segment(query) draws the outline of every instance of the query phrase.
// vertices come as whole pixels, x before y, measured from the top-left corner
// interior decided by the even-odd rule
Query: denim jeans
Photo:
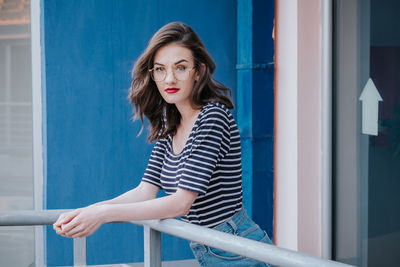
[[[269,266],[269,265],[235,254],[203,245],[195,242],[189,242],[194,255],[202,267],[236,266]],[[254,240],[265,243],[272,244],[272,243],[266,232],[261,229],[257,224],[249,218],[244,208],[243,208],[235,214],[232,218],[221,224],[213,228],[214,229],[219,231],[236,235]]]

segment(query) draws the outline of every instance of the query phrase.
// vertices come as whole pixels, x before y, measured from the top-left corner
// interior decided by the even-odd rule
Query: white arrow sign
[[[378,136],[378,109],[379,101],[383,101],[376,87],[371,78],[369,78],[360,96],[359,100],[362,101],[362,133],[365,134]]]

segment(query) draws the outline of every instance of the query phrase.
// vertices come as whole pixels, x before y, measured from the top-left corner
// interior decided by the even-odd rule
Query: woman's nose
[[[166,75],[165,80],[166,83],[175,83],[176,81],[175,75],[174,74],[172,70],[168,71],[167,71]]]

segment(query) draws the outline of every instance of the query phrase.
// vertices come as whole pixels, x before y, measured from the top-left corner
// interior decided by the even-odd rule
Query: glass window
[[[30,31],[29,0],[13,0],[11,1],[0,1],[0,210],[33,209],[33,181],[32,158],[32,104]],[[0,266],[34,266],[34,227],[0,227]]]
[[[400,112],[400,30],[400,2],[396,0],[337,0],[335,4],[335,76],[334,93],[335,121],[334,134],[335,138],[334,189],[334,255],[336,260],[360,266],[400,266],[400,254],[398,250],[400,242]]]

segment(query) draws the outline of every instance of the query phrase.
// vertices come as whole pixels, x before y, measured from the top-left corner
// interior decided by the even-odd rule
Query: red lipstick
[[[165,90],[168,94],[172,94],[177,92],[180,90],[177,88],[168,88]]]

